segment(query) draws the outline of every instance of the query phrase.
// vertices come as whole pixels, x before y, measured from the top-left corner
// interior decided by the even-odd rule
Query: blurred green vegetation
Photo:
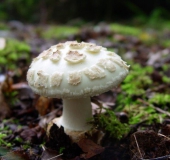
[[[38,0],[37,1],[31,0],[23,1],[25,0],[8,0],[1,2],[0,7],[0,19],[3,20],[17,19],[23,17],[25,19],[27,19],[27,21],[32,20],[33,22],[34,18],[35,18],[33,13],[35,13],[37,6],[38,8],[37,4],[38,5],[40,1]]]
[[[154,107],[158,107],[165,110],[170,111],[169,107],[170,105],[170,99],[169,92],[170,94],[168,87],[164,93],[155,92],[155,93],[152,97],[148,97],[148,89],[151,90],[158,86],[157,82],[154,82],[151,77],[151,75],[154,71],[154,68],[151,66],[146,66],[144,67],[138,64],[132,64],[131,66],[131,70],[129,74],[126,78],[121,85],[122,91],[123,94],[119,94],[117,98],[117,106],[115,110],[116,111],[125,111],[129,116],[129,123],[132,124],[136,124],[145,121],[150,124],[156,122],[161,123],[163,119],[166,115],[162,113],[157,112],[156,108]],[[165,64],[162,68],[162,71],[167,71],[165,70],[170,69],[170,65]],[[168,85],[169,81],[165,82],[164,81],[164,85]],[[170,78],[163,75],[169,80],[170,80]]]
[[[133,105],[129,105],[131,106],[126,105],[123,110],[127,113],[128,113],[129,119],[129,124],[133,125],[135,124],[139,124],[137,123],[144,122],[145,120],[146,124],[161,123],[162,123],[163,120],[166,115],[162,113],[158,113],[153,107],[148,105],[149,106],[147,106],[140,104],[135,104]]]
[[[160,93],[155,93],[157,94],[153,95],[153,97],[149,99],[149,101],[150,103],[155,105],[166,110],[169,110],[170,104],[170,95],[165,93],[166,94]]]
[[[110,25],[111,31],[113,31],[113,32],[122,34],[126,35],[139,36],[142,32],[142,30],[136,27],[124,25],[119,24],[115,23],[111,24]]]
[[[43,32],[42,33],[42,37],[45,39],[50,39],[54,38],[59,39],[63,39],[76,34],[79,33],[80,29],[78,27],[68,26],[58,25],[56,26],[50,26]]]
[[[157,22],[155,20],[155,25],[153,26],[149,24],[147,25],[133,25],[133,22],[132,22],[129,24],[113,23],[109,24],[109,26],[112,32],[114,33],[123,35],[128,36],[133,36],[137,38],[144,44],[151,46],[151,45],[156,44],[160,45],[164,47],[169,47],[170,45],[170,41],[168,37],[168,36],[164,35],[167,33],[168,35],[168,31],[167,28],[170,28],[170,23],[167,21],[161,24],[159,24],[159,29],[158,28]],[[116,41],[113,36],[112,40],[115,41]],[[157,31],[159,30],[159,32]]]
[[[0,18],[2,21],[17,20],[28,23],[42,23],[47,25],[34,26],[39,38],[47,41],[52,39],[59,40],[65,40],[69,38],[69,36],[75,35],[81,33],[81,29],[85,26],[84,22],[94,22],[90,24],[93,28],[96,22],[108,22],[109,29],[112,33],[104,39],[108,39],[112,42],[116,42],[120,44],[125,44],[129,43],[130,38],[135,37],[143,45],[149,46],[156,45],[159,47],[165,48],[170,46],[169,34],[170,22],[169,20],[170,12],[167,8],[168,1],[164,0],[164,5],[155,5],[155,7],[150,7],[151,11],[146,10],[148,9],[139,6],[143,6],[142,1],[134,3],[133,1],[129,0],[123,2],[110,0],[106,2],[102,0],[96,1],[81,1],[75,0],[71,1],[67,0],[63,1],[47,0],[36,0],[38,1],[30,0],[26,1],[22,0],[7,0],[0,4]],[[151,75],[152,75],[155,69],[151,66],[142,66],[138,64],[131,63],[131,71],[121,85],[122,94],[118,94],[117,98],[115,111],[124,111],[129,116],[129,124],[136,124],[145,121],[149,124],[156,122],[160,124],[166,115],[157,111],[155,107],[165,110],[170,111],[170,92],[168,88],[162,93],[155,91],[149,96],[149,91],[157,87],[158,83],[154,82]],[[0,67],[5,67],[12,70],[18,67],[18,59],[24,59],[29,62],[31,47],[24,42],[13,39],[6,39],[6,47],[0,51]],[[120,122],[112,111],[106,109],[106,113],[98,115],[93,119],[92,123],[98,128],[103,130],[112,137],[120,139],[129,131],[129,125],[120,123]],[[166,85],[170,83],[170,78],[164,74],[170,69],[170,64],[165,64],[159,71],[162,78],[162,82]],[[10,100],[11,104],[16,102],[16,91],[5,95]],[[6,146],[10,145],[3,141],[7,135],[3,132],[0,136],[0,143]],[[9,30],[9,27],[7,23],[0,22],[0,30]],[[115,39],[113,34],[119,34],[126,39],[122,42]],[[151,5],[157,3],[152,0],[149,2],[143,2]],[[136,49],[134,44],[132,50]],[[98,34],[94,33],[94,37]],[[110,50],[114,50],[113,46]],[[65,26],[60,24],[65,23]]]
[[[24,59],[28,61],[30,56],[30,46],[28,45],[24,42],[19,41],[14,39],[6,39],[6,45],[4,49],[0,50],[0,65],[1,67],[4,66],[8,69],[15,69],[17,66],[17,61],[20,59]]]

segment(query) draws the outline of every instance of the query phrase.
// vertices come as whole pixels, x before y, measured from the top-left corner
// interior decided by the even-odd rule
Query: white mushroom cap
[[[116,86],[127,76],[129,67],[118,55],[113,52],[108,51],[107,49],[100,46],[96,46],[95,44],[83,42],[79,43],[75,41],[70,41],[58,44],[51,47],[47,50],[43,51],[39,56],[34,59],[28,71],[27,75],[27,79],[30,86],[34,92],[38,94],[46,97],[59,98],[74,98],[94,96],[102,93],[107,91]]]

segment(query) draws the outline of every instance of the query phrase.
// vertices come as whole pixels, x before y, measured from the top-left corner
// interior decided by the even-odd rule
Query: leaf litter
[[[17,160],[21,159],[40,160],[56,159],[60,160],[80,160],[84,159],[97,160],[107,160],[154,159],[158,158],[167,159],[169,154],[170,142],[169,143],[170,129],[170,120],[167,114],[163,114],[169,112],[169,102],[165,96],[170,94],[169,90],[170,84],[170,48],[165,45],[164,39],[168,37],[166,33],[160,34],[155,31],[153,35],[145,30],[135,30],[135,32],[128,28],[128,32],[123,31],[123,27],[113,24],[99,24],[96,26],[85,26],[77,33],[64,37],[49,39],[44,39],[43,34],[38,34],[36,26],[30,25],[28,26],[23,24],[16,27],[15,31],[11,28],[8,35],[16,39],[21,39],[27,42],[30,46],[29,57],[33,58],[45,49],[61,41],[80,39],[80,41],[94,42],[118,53],[128,60],[132,67],[129,75],[125,81],[117,88],[92,99],[93,112],[94,116],[100,114],[107,114],[106,110],[102,108],[103,106],[108,109],[115,112],[116,117],[123,123],[128,124],[130,128],[129,132],[124,135],[119,139],[110,136],[106,133],[100,144],[98,144],[90,139],[82,139],[77,143],[72,143],[69,137],[64,132],[63,128],[58,128],[57,126],[53,126],[50,131],[50,136],[46,135],[47,124],[55,117],[59,117],[62,113],[62,104],[61,100],[44,98],[34,94],[28,86],[25,79],[28,66],[28,61],[27,57],[19,57],[18,66],[14,63],[16,69],[4,67],[0,70],[1,77],[0,92],[0,118],[1,122],[0,126],[0,145],[4,148],[0,148],[0,155],[2,160],[8,160],[12,159]],[[4,38],[2,38],[1,47],[1,53],[8,44],[4,44]],[[154,72],[150,72],[147,66],[151,66]],[[138,78],[141,74],[144,78]],[[22,30],[17,28],[22,26]],[[130,112],[133,107],[133,113]],[[104,132],[104,128],[101,128]]]

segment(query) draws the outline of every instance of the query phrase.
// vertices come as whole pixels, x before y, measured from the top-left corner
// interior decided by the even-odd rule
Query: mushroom
[[[121,58],[121,57],[114,53],[109,51],[105,48],[91,43],[87,43],[83,42],[79,43],[76,41],[69,41],[67,42],[58,44],[53,46],[47,50],[43,51],[40,55],[33,60],[27,73],[27,80],[30,86],[34,92],[38,94],[46,97],[55,98],[62,98],[63,102],[63,113],[61,117],[53,120],[53,123],[55,123],[59,126],[63,126],[65,130],[70,131],[84,132],[90,130],[91,125],[86,122],[92,118],[92,113],[91,102],[90,97],[95,96],[107,91],[121,83],[127,75],[129,71],[129,66]]]

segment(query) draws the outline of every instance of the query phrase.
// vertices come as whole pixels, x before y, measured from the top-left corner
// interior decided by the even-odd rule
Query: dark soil
[[[158,39],[170,37],[166,30],[160,35],[158,31],[154,30],[154,35],[158,40],[153,42],[145,42],[136,36],[128,35],[109,30],[108,25],[104,24],[98,25],[98,31],[91,27],[85,27],[76,34],[60,38],[46,39],[42,36],[41,29],[36,26],[30,25],[26,25],[15,22],[19,25],[9,27],[7,31],[2,31],[4,35],[8,35],[18,40],[25,41],[31,48],[29,54],[29,58],[19,58],[14,62],[16,69],[10,69],[3,65],[0,74],[0,79],[5,76],[5,80],[0,80],[0,152],[1,160],[81,160],[85,159],[94,160],[143,160],[147,159],[156,160],[168,160],[170,156],[170,116],[169,111],[170,104],[168,100],[161,102],[150,102],[149,100],[155,93],[170,94],[169,89],[170,83],[165,81],[165,76],[170,78],[170,48],[163,45]],[[136,94],[129,94],[121,85],[114,89],[97,97],[92,97],[93,107],[93,111],[94,117],[97,113],[97,109],[101,104],[114,112],[121,123],[127,123],[130,128],[129,132],[120,139],[110,136],[107,132],[103,138],[100,145],[94,142],[92,138],[87,137],[78,143],[72,143],[70,137],[64,133],[64,127],[59,128],[55,125],[52,126],[48,137],[46,132],[47,125],[53,118],[61,116],[62,112],[62,101],[58,99],[50,99],[36,95],[32,91],[27,84],[26,79],[26,75],[31,59],[38,55],[42,51],[50,46],[63,41],[77,39],[81,41],[93,42],[113,50],[119,49],[119,53],[132,64],[140,64],[142,68],[149,66],[153,67],[153,73],[148,72],[144,75],[148,76],[152,83],[149,83],[147,78],[140,82],[139,88],[135,90]],[[135,124],[131,123],[131,113],[124,107],[128,105],[131,107],[137,107],[132,111],[135,111],[142,106],[146,108],[151,107],[155,112],[146,111]],[[141,72],[138,73],[137,79],[132,82],[131,87],[135,85],[135,81],[140,77]],[[123,98],[119,101],[119,94],[123,94]],[[157,116],[151,120],[149,115]],[[139,89],[145,91],[140,94]],[[128,97],[130,97],[130,101],[126,101]],[[141,110],[137,115],[144,112]],[[157,121],[160,117],[161,121]],[[152,34],[147,36],[152,36]]]

